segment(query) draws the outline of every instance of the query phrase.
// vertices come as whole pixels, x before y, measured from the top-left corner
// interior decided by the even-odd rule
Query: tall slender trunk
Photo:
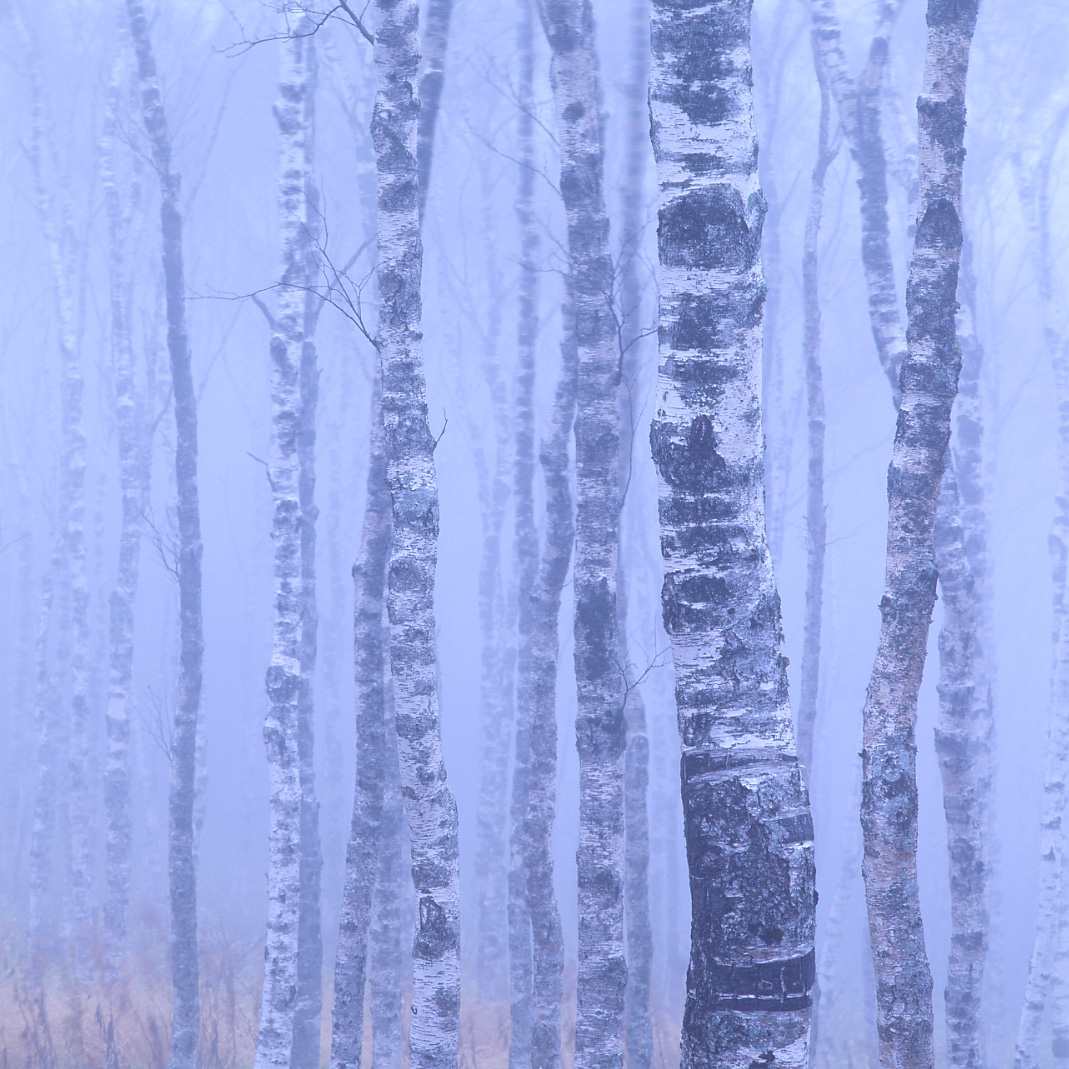
[[[129,64],[122,58],[114,66],[102,147],[103,188],[108,219],[111,353],[117,417],[121,500],[121,519],[118,570],[110,601],[110,663],[106,718],[107,752],[104,779],[104,801],[107,823],[106,856],[106,888],[103,911],[107,968],[113,976],[119,972],[125,951],[131,868],[130,758],[129,745],[134,637],[134,606],[139,576],[142,517],[147,504],[151,463],[143,398],[137,389],[128,309],[129,281],[126,259],[131,209],[137,195],[120,188],[117,153],[119,109],[128,90]]]
[[[390,654],[400,766],[412,846],[412,874],[420,914],[413,951],[413,987],[410,1049],[413,1069],[443,1069],[457,1059],[459,1018],[459,912],[457,813],[442,757],[438,711],[433,600],[438,528],[438,503],[422,361],[421,294],[422,247],[420,240],[416,146],[419,103],[415,85],[419,69],[418,7],[414,0],[377,0],[376,47],[377,92],[372,127],[378,173],[379,316],[378,345],[382,365],[387,483],[391,494],[393,529],[387,600],[390,623]]]
[[[832,144],[830,136],[830,94],[816,30],[811,35],[814,64],[821,102],[816,160],[811,178],[810,197],[806,221],[802,269],[804,315],[803,349],[805,364],[808,432],[807,493],[807,561],[802,671],[797,724],[798,757],[805,772],[807,784],[812,785],[813,751],[819,687],[824,565],[827,538],[824,495],[824,459],[825,417],[821,355],[821,315],[819,285],[819,242],[827,171],[838,152],[838,143]]]
[[[419,98],[421,105],[418,118],[417,151],[417,175],[419,187],[419,216],[422,221],[428,196],[433,156],[433,147],[444,81],[444,71],[453,0],[428,0],[426,8],[426,23],[422,46],[422,65],[419,80]]]
[[[523,858],[526,880],[526,903],[531,925],[532,954],[531,1063],[533,1069],[559,1069],[561,1062],[561,1025],[564,955],[562,926],[553,884],[552,834],[556,808],[557,760],[556,688],[561,594],[568,573],[575,534],[569,470],[569,448],[575,415],[578,386],[578,355],[571,281],[568,277],[562,311],[561,372],[555,394],[549,431],[541,447],[540,459],[546,488],[546,526],[545,541],[529,603],[529,638],[519,646],[517,704],[521,723],[528,723],[527,811],[523,834]]]
[[[514,644],[510,597],[502,567],[502,531],[512,487],[509,477],[511,424],[506,383],[500,372],[498,351],[502,324],[501,303],[494,300],[488,310],[482,363],[484,379],[489,389],[495,445],[492,471],[481,442],[481,428],[471,421],[473,442],[478,477],[483,540],[478,581],[479,612],[482,635],[481,677],[482,749],[476,835],[476,878],[478,882],[479,935],[474,959],[481,994],[497,1002],[508,992],[508,853],[509,757],[514,719],[512,675]],[[483,169],[484,255],[488,279],[497,279],[499,274],[489,207],[493,198]]]
[[[89,949],[91,860],[88,765],[89,761],[89,701],[90,679],[89,596],[86,543],[86,438],[84,418],[84,388],[72,276],[76,246],[70,203],[64,196],[57,206],[45,175],[46,158],[55,152],[55,135],[43,90],[39,56],[21,17],[16,14],[16,27],[30,59],[29,74],[32,114],[28,153],[33,174],[35,199],[52,278],[58,323],[58,339],[61,362],[61,403],[62,445],[60,488],[62,500],[63,577],[67,586],[71,623],[70,656],[71,682],[67,797],[70,843],[69,876],[73,912],[74,968],[80,981],[85,982],[93,969]]]
[[[297,738],[301,789],[297,981],[297,991],[292,1052],[292,1069],[320,1069],[323,966],[321,911],[322,860],[319,812],[314,770],[314,687],[318,647],[317,553],[316,456],[316,425],[319,394],[319,372],[314,332],[324,304],[318,295],[306,291],[303,295],[303,332],[300,363],[300,415],[297,441],[301,568],[300,688],[298,695]],[[305,271],[309,280],[315,277],[321,211],[314,172],[316,126],[314,101],[318,87],[318,61],[314,46],[309,48],[305,111]]]
[[[1058,947],[1069,851],[1065,822],[1069,760],[1069,589],[1066,584],[1069,550],[1069,331],[1061,305],[1055,302],[1049,188],[1051,161],[1069,118],[1069,108],[1064,97],[1055,96],[1049,113],[1042,115],[1043,127],[1036,157],[1018,162],[1018,182],[1027,221],[1036,247],[1040,296],[1044,313],[1044,335],[1056,387],[1058,493],[1050,543],[1054,600],[1053,625],[1053,663],[1040,838],[1037,920],[1014,1057],[1016,1069],[1036,1069],[1039,1064],[1039,1042],[1045,1009],[1050,999],[1056,1012],[1064,1008],[1064,998],[1058,998],[1053,968]],[[1066,1057],[1063,1046],[1066,1029],[1061,1012],[1053,1020],[1054,1055],[1057,1061]]]
[[[661,541],[665,564],[662,609],[675,660],[677,703],[683,748],[681,777],[692,903],[692,943],[683,1031],[683,1066],[806,1065],[813,967],[815,897],[811,815],[794,748],[778,601],[764,527],[761,398],[761,304],[764,290],[759,253],[764,204],[758,183],[751,85],[750,0],[722,0],[697,8],[681,0],[653,0],[650,112],[660,188],[659,214],[661,367],[651,442],[660,480]]]
[[[940,711],[935,741],[942,779],[951,883],[951,947],[945,999],[948,1034],[948,1065],[957,1069],[978,1069],[983,1063],[983,1033],[980,1016],[987,937],[985,810],[991,787],[989,752],[989,694],[983,675],[981,597],[966,555],[959,490],[952,459],[948,458],[937,510],[934,534],[935,557],[943,603],[943,623],[939,636],[940,671],[939,682]]]
[[[539,547],[534,505],[535,443],[534,399],[539,288],[538,267],[540,244],[534,218],[535,134],[533,19],[534,0],[521,0],[517,28],[519,66],[517,92],[518,189],[516,211],[520,237],[520,258],[515,385],[515,434],[513,454],[514,543],[517,577],[517,665],[513,772],[509,819],[508,930],[510,1013],[509,1069],[530,1069],[533,1065],[533,940],[530,910],[526,899],[525,828],[531,797],[531,746],[532,712],[529,689],[534,593],[539,567]],[[559,1053],[559,1014],[557,1010],[557,1049]]]
[[[880,641],[864,707],[863,788],[861,814],[865,843],[863,866],[876,980],[881,1062],[887,1069],[930,1066],[933,1060],[931,978],[924,945],[916,872],[917,806],[915,718],[937,576],[932,538],[960,365],[954,318],[962,236],[961,187],[965,112],[964,89],[977,4],[930,0],[924,87],[918,105],[920,128],[920,171],[918,220],[907,298],[909,348],[901,372],[901,403],[888,482],[889,513],[886,572]]]
[[[609,222],[605,207],[593,17],[589,0],[541,0],[542,17],[552,52],[551,74],[561,158],[560,186],[566,213],[578,360],[575,428],[576,480],[574,657],[577,686],[576,740],[579,757],[578,936],[578,996],[575,1062],[577,1069],[612,1069],[621,1065],[626,967],[623,940],[623,761],[626,739],[624,720],[625,679],[619,662],[616,596],[619,516],[617,474],[619,431],[617,415],[619,372],[615,317],[611,302],[613,268],[609,247]]]
[[[54,675],[50,674],[48,640],[54,614],[56,578],[61,567],[62,552],[58,534],[53,537],[53,550],[42,576],[34,654],[35,697],[34,714],[37,741],[35,802],[29,854],[29,905],[28,932],[30,972],[38,981],[44,968],[46,951],[53,935],[48,902],[52,883],[52,853],[56,827],[56,800],[58,781],[58,748],[56,716],[57,695]]]
[[[172,731],[169,848],[169,874],[171,921],[171,961],[173,990],[172,1037],[168,1069],[195,1069],[200,1020],[194,820],[196,745],[202,683],[203,641],[200,513],[197,478],[197,411],[187,330],[181,216],[178,205],[180,179],[172,168],[170,139],[155,60],[142,0],[126,0],[140,83],[144,123],[160,185],[161,240],[168,330],[167,334],[176,427],[175,463],[177,495],[180,650],[178,694]]]
[[[331,1058],[331,1069],[356,1069],[360,1066],[368,953],[368,929],[374,900],[380,921],[389,889],[384,896],[376,895],[376,873],[382,869],[384,854],[395,849],[390,837],[401,829],[384,827],[384,793],[393,737],[385,727],[386,639],[383,617],[383,603],[391,541],[390,495],[387,483],[380,379],[376,374],[371,407],[371,431],[366,504],[360,554],[353,570],[355,585],[354,654],[356,689],[356,785],[346,864],[336,963]]]
[[[649,75],[649,0],[634,0],[631,6],[630,48],[627,108],[626,181],[623,194],[621,257],[621,300],[618,473],[619,515],[617,574],[617,621],[620,658],[626,677],[625,716],[627,739],[624,761],[624,901],[627,977],[625,997],[624,1032],[628,1069],[650,1069],[653,1057],[653,1038],[650,1011],[650,992],[653,939],[650,919],[649,878],[650,845],[648,808],[649,754],[645,705],[629,650],[627,559],[625,534],[627,496],[632,477],[635,425],[639,416],[636,400],[645,354],[643,327],[644,291],[640,270],[644,228],[647,158],[650,152],[647,95]]]
[[[279,99],[274,108],[280,135],[280,172],[278,194],[281,247],[278,306],[270,347],[272,367],[272,436],[270,479],[274,501],[272,536],[274,547],[274,646],[266,678],[268,705],[264,728],[270,783],[270,817],[267,927],[264,980],[255,1069],[291,1065],[297,1004],[301,873],[302,791],[300,749],[300,697],[305,681],[302,659],[303,576],[300,441],[302,429],[302,366],[305,344],[306,293],[309,282],[309,225],[308,178],[311,98],[314,92],[314,38],[308,31],[310,20],[301,19],[282,47]]]
[[[842,128],[859,172],[858,183],[861,200],[862,257],[869,302],[870,321],[880,363],[889,380],[896,405],[899,397],[899,374],[907,346],[899,309],[888,220],[887,165],[881,126],[880,99],[888,63],[890,37],[904,0],[879,0],[877,27],[871,42],[866,67],[856,80],[849,74],[834,0],[812,0],[813,25],[831,90],[837,104]]]

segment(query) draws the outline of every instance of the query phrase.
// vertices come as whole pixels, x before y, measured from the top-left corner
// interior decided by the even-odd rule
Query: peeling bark
[[[666,566],[662,600],[665,627],[672,640],[682,749],[681,777],[693,915],[682,1050],[683,1066],[749,1067],[767,1062],[798,1067],[806,1065],[814,952],[815,897],[811,815],[794,748],[779,609],[764,525],[761,407],[761,306],[765,294],[758,249],[765,204],[759,188],[752,108],[749,0],[722,0],[697,8],[680,0],[653,0],[650,108],[660,191],[659,221],[661,370],[650,442],[660,479],[661,546]]]

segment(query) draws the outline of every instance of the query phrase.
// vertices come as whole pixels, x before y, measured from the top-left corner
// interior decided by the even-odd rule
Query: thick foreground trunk
[[[662,600],[665,626],[672,640],[682,747],[682,790],[692,901],[692,944],[682,1042],[683,1065],[746,1069],[755,1064],[806,1065],[814,950],[815,897],[811,816],[794,748],[777,594],[764,530],[762,429],[760,404],[762,275],[758,251],[765,204],[758,185],[751,88],[749,0],[721,0],[696,9],[682,0],[654,0],[652,7],[651,119],[660,190],[659,222],[661,367],[651,441],[660,479],[660,523],[665,572]]]

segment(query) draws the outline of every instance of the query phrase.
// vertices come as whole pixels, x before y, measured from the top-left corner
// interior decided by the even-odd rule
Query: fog
[[[159,168],[147,136],[127,6],[107,0],[6,0],[0,83],[0,635],[0,1064],[15,1066],[173,1066],[168,804],[180,677],[176,430],[161,257]],[[422,361],[440,512],[433,600],[440,741],[459,818],[461,1065],[510,1067],[508,947],[479,956],[493,918],[487,893],[505,910],[513,760],[497,817],[495,885],[487,892],[478,873],[480,792],[488,777],[487,717],[515,744],[520,558],[513,473],[524,272],[521,175],[532,170],[535,520],[541,545],[547,541],[547,497],[538,451],[553,429],[570,258],[549,40],[525,1],[454,0],[422,223]],[[263,738],[276,624],[271,343],[280,306],[279,65],[303,9],[264,0],[178,0],[146,4],[184,225],[185,309],[195,394],[203,577],[203,670],[193,812],[200,978],[199,1066],[300,1065],[259,1054],[274,790]],[[982,586],[984,666],[992,697],[992,782],[984,801],[987,924],[981,1042],[984,1065],[1031,1065],[1015,1048],[1038,925],[1043,798],[1065,786],[1048,768],[1048,725],[1069,724],[1069,712],[1052,681],[1065,576],[1057,561],[1058,501],[1069,497],[1065,468],[1067,230],[1067,11],[1054,3],[983,0],[970,52],[963,198],[964,257],[976,297],[959,296],[958,326],[983,348],[979,385],[987,572]],[[827,173],[818,248],[826,438],[823,489],[827,524],[820,669],[812,767],[805,770],[814,826],[819,1030],[810,1065],[879,1065],[876,992],[861,864],[862,711],[880,637],[896,408],[874,344],[864,270],[857,168],[831,98],[831,136],[842,143]],[[331,1060],[334,975],[357,766],[353,572],[365,523],[379,308],[375,147],[372,137],[377,4],[305,7],[317,61],[313,181],[318,193],[313,291],[319,396],[315,420],[317,656],[311,676],[323,939],[321,1065]],[[626,576],[625,701],[642,700],[649,743],[650,1016],[656,1069],[678,1067],[692,935],[672,644],[663,622],[659,477],[649,443],[658,390],[658,170],[649,136],[647,0],[591,0],[605,197],[620,351],[631,405],[631,457],[619,522],[620,570]],[[821,103],[810,37],[815,0],[752,0],[753,99],[763,196],[765,521],[780,604],[792,710],[799,708],[807,583],[807,430],[803,257]],[[107,713],[123,510],[107,160],[124,211],[120,302],[128,317],[147,494],[141,500],[129,707],[130,865],[126,930],[118,961],[105,933]],[[563,1065],[602,1066],[575,1046],[579,928],[580,761],[576,746],[575,587],[570,570],[561,593],[556,671],[557,789],[551,851],[564,946]],[[943,999],[952,940],[947,825],[936,753],[941,593],[934,608],[916,715],[919,897],[932,976],[936,1063],[951,1066]],[[903,0],[880,97],[893,266],[902,323],[916,228],[917,110],[928,38],[923,0]],[[1064,1064],[1066,918],[1056,909],[1039,1065]],[[64,402],[66,336],[84,381],[84,517],[72,519],[69,415]],[[853,78],[863,70],[882,1],[837,0],[844,52]],[[86,752],[78,752],[78,566],[70,557],[72,523],[85,532]],[[520,141],[524,33],[533,61],[531,163]],[[499,548],[484,561],[494,493],[503,493]],[[406,948],[418,921],[414,898],[396,888]],[[1028,213],[1046,175],[1044,223]],[[638,196],[640,231],[628,236],[629,199]],[[363,1057],[371,1064],[374,1023],[368,1006]],[[1066,844],[1056,835],[1057,906]],[[408,972],[397,997],[411,1026]],[[636,120],[642,137],[640,174],[633,163]],[[404,1065],[434,1065],[406,1046]]]

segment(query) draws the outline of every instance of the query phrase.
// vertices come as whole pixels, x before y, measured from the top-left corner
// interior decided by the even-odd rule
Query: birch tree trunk
[[[426,8],[426,24],[423,40],[422,66],[419,81],[419,97],[421,104],[418,120],[417,147],[417,174],[419,186],[419,214],[421,222],[424,215],[429,188],[433,156],[433,148],[438,115],[444,82],[444,71],[453,0],[428,0]]]
[[[623,195],[623,215],[620,349],[618,488],[620,507],[617,572],[617,620],[620,657],[626,676],[625,715],[627,738],[624,760],[624,900],[627,978],[625,997],[624,1035],[628,1069],[650,1069],[653,1057],[653,1039],[650,1012],[650,990],[653,941],[650,919],[649,882],[650,841],[648,808],[649,754],[645,706],[629,650],[627,559],[625,540],[627,495],[633,472],[634,428],[639,415],[636,400],[645,352],[643,327],[643,288],[640,270],[646,202],[645,193],[646,162],[650,149],[648,134],[649,28],[648,0],[636,0],[631,6],[630,68],[627,92],[626,182]]]
[[[299,728],[302,685],[302,616],[303,602],[300,438],[302,430],[301,368],[304,348],[310,214],[308,199],[309,110],[313,91],[313,41],[308,17],[301,17],[283,44],[279,97],[274,109],[280,135],[280,171],[278,195],[281,247],[278,308],[271,341],[272,381],[272,439],[270,478],[274,501],[273,523],[275,612],[273,653],[266,677],[268,705],[264,728],[270,784],[268,907],[264,981],[255,1069],[291,1065],[297,1000],[302,844],[302,794]]]
[[[142,517],[149,497],[150,453],[143,400],[137,389],[128,310],[128,272],[126,260],[131,207],[137,193],[120,189],[117,154],[117,123],[130,72],[124,59],[114,65],[102,147],[102,181],[108,221],[111,353],[117,418],[121,501],[121,520],[118,570],[110,601],[110,663],[106,718],[107,752],[104,776],[104,801],[107,824],[106,855],[106,889],[103,910],[107,969],[117,976],[125,951],[131,867],[130,760],[129,741],[132,698],[130,693],[134,650],[134,607],[139,575]]]
[[[35,200],[53,283],[61,365],[61,420],[62,446],[60,481],[64,577],[67,587],[71,625],[70,652],[71,677],[67,799],[70,842],[69,875],[73,911],[74,963],[77,979],[86,983],[93,968],[89,951],[90,903],[90,827],[88,774],[89,752],[88,726],[90,677],[89,632],[89,597],[85,522],[86,504],[86,438],[83,407],[84,387],[72,275],[76,243],[69,200],[62,195],[57,206],[45,175],[46,159],[55,153],[56,139],[43,89],[40,59],[19,14],[15,13],[16,28],[28,56],[32,114],[28,153],[33,174]]]
[[[195,1069],[200,1021],[194,818],[197,725],[199,720],[203,651],[200,512],[197,479],[197,416],[186,317],[181,215],[178,206],[180,179],[172,167],[170,139],[157,70],[142,0],[126,0],[141,89],[143,118],[160,184],[161,241],[168,330],[167,334],[176,427],[175,461],[177,496],[180,645],[178,692],[172,732],[169,840],[169,876],[171,919],[171,959],[173,994],[172,1031],[169,1069]]]
[[[403,1008],[404,993],[411,993],[411,961],[402,944],[402,933],[411,921],[412,911],[411,883],[406,880],[402,847],[405,825],[391,686],[387,688],[384,722],[386,738],[382,813],[379,829],[379,851],[375,876],[374,911],[370,936],[370,1004],[372,1023],[372,1062],[374,1069],[401,1069],[405,1054]]]
[[[617,475],[619,436],[617,410],[619,374],[615,317],[611,302],[613,267],[609,247],[609,223],[605,207],[593,19],[589,0],[542,0],[542,16],[552,52],[551,74],[561,158],[561,192],[566,212],[578,362],[575,428],[577,512],[575,530],[575,666],[578,694],[576,732],[580,774],[578,869],[578,994],[575,1069],[614,1069],[622,1064],[622,1028],[626,975],[623,934],[623,761],[626,739],[624,720],[625,679],[618,662],[619,652],[616,598],[619,513]]]
[[[861,201],[862,257],[869,303],[870,321],[880,363],[890,383],[896,407],[899,399],[900,369],[908,346],[902,325],[895,282],[888,218],[887,165],[881,126],[880,99],[888,63],[890,38],[903,0],[879,0],[876,32],[871,40],[867,64],[858,80],[852,77],[848,69],[834,0],[812,0],[813,26],[832,93],[837,103],[841,126],[859,171],[858,184]]]
[[[390,652],[401,775],[412,844],[412,875],[420,912],[413,952],[413,989],[410,1049],[413,1069],[444,1069],[457,1059],[459,1016],[459,916],[457,813],[442,757],[438,715],[433,597],[437,553],[438,503],[433,458],[434,443],[428,426],[422,356],[420,277],[422,265],[416,149],[419,106],[416,83],[419,66],[418,7],[414,0],[376,0],[377,26],[375,50],[377,89],[372,128],[378,172],[379,321],[378,346],[382,364],[387,484],[391,492],[393,537],[388,573]]]
[[[819,241],[827,171],[838,152],[838,143],[833,144],[830,137],[830,93],[817,33],[814,29],[811,35],[814,64],[821,100],[816,161],[812,173],[804,239],[802,271],[804,325],[803,346],[806,382],[808,438],[807,487],[807,560],[802,671],[797,727],[798,756],[805,773],[807,785],[812,785],[814,742],[819,687],[824,567],[827,536],[824,495],[824,461],[825,415],[821,358],[820,257]]]
[[[345,878],[335,971],[331,1069],[360,1069],[368,952],[368,934],[373,898],[378,906],[381,921],[383,900],[375,892],[376,870],[382,866],[383,852],[393,848],[383,822],[386,765],[393,738],[387,735],[385,724],[386,636],[382,612],[391,539],[390,497],[386,479],[381,383],[377,375],[372,398],[369,467],[361,549],[354,571],[355,589],[354,643],[356,692],[356,783],[352,820],[346,857]]]
[[[889,515],[886,572],[880,641],[864,707],[863,789],[861,815],[865,844],[863,867],[876,981],[881,1060],[886,1069],[930,1066],[933,1062],[931,976],[925,951],[916,874],[917,807],[915,717],[937,577],[933,541],[934,525],[960,365],[954,318],[961,245],[961,186],[965,113],[964,90],[977,4],[930,0],[924,87],[918,105],[920,128],[920,171],[918,220],[907,298],[909,320],[908,351],[901,373],[901,403],[888,482]]]
[[[304,291],[300,372],[300,416],[297,444],[301,555],[301,586],[300,687],[298,697],[298,739],[299,777],[301,785],[297,991],[292,1053],[292,1069],[320,1069],[323,954],[321,918],[321,885],[322,863],[319,812],[314,773],[314,685],[318,646],[318,617],[316,555],[318,509],[316,503],[316,425],[319,394],[319,372],[314,332],[324,304],[318,294]],[[315,98],[318,87],[318,60],[313,41],[307,49],[307,80],[304,103],[305,145],[305,203],[304,248],[307,285],[315,278],[321,211],[314,173],[316,124]]]
[[[959,490],[952,459],[948,459],[938,506],[934,534],[935,556],[943,602],[943,623],[939,637],[940,669],[939,685],[940,713],[935,739],[943,786],[944,806],[947,821],[951,894],[951,949],[945,997],[948,1038],[948,1066],[977,1069],[983,1064],[981,1005],[987,937],[985,806],[991,790],[989,750],[989,694],[983,672],[981,597],[966,555]]]
[[[1034,155],[1018,162],[1018,178],[1026,219],[1036,245],[1040,295],[1044,312],[1044,337],[1052,365],[1057,407],[1057,458],[1059,491],[1050,542],[1054,598],[1053,627],[1053,663],[1040,838],[1037,920],[1014,1057],[1016,1069],[1038,1069],[1041,1029],[1048,999],[1060,1010],[1053,971],[1059,936],[1059,914],[1063,912],[1069,842],[1066,837],[1065,821],[1069,759],[1069,592],[1067,586],[1069,550],[1069,418],[1069,335],[1063,307],[1055,301],[1050,224],[1049,178],[1052,158],[1069,118],[1069,103],[1056,95],[1049,114],[1042,115],[1041,141]],[[1052,1021],[1055,1059],[1064,1059],[1064,1022],[1060,1015]]]
[[[508,924],[510,1016],[509,1069],[530,1069],[533,1065],[533,933],[526,895],[525,830],[531,798],[531,747],[532,711],[529,687],[535,585],[540,563],[534,499],[535,449],[534,398],[539,287],[538,264],[540,244],[534,216],[535,158],[534,154],[535,112],[534,95],[533,0],[521,0],[516,42],[519,57],[517,126],[518,160],[517,222],[520,234],[520,258],[515,385],[515,433],[513,453],[514,545],[517,579],[517,649],[514,753],[509,822]]]
[[[765,204],[758,185],[751,85],[749,0],[723,0],[696,8],[680,0],[654,0],[652,7],[651,119],[660,190],[659,224],[661,369],[650,442],[660,478],[661,544],[666,566],[662,599],[665,627],[672,640],[683,751],[681,774],[693,917],[682,1050],[683,1066],[749,1067],[755,1064],[805,1066],[815,964],[813,947],[815,900],[811,815],[794,748],[778,601],[764,529],[760,308],[764,290],[758,249]]]

